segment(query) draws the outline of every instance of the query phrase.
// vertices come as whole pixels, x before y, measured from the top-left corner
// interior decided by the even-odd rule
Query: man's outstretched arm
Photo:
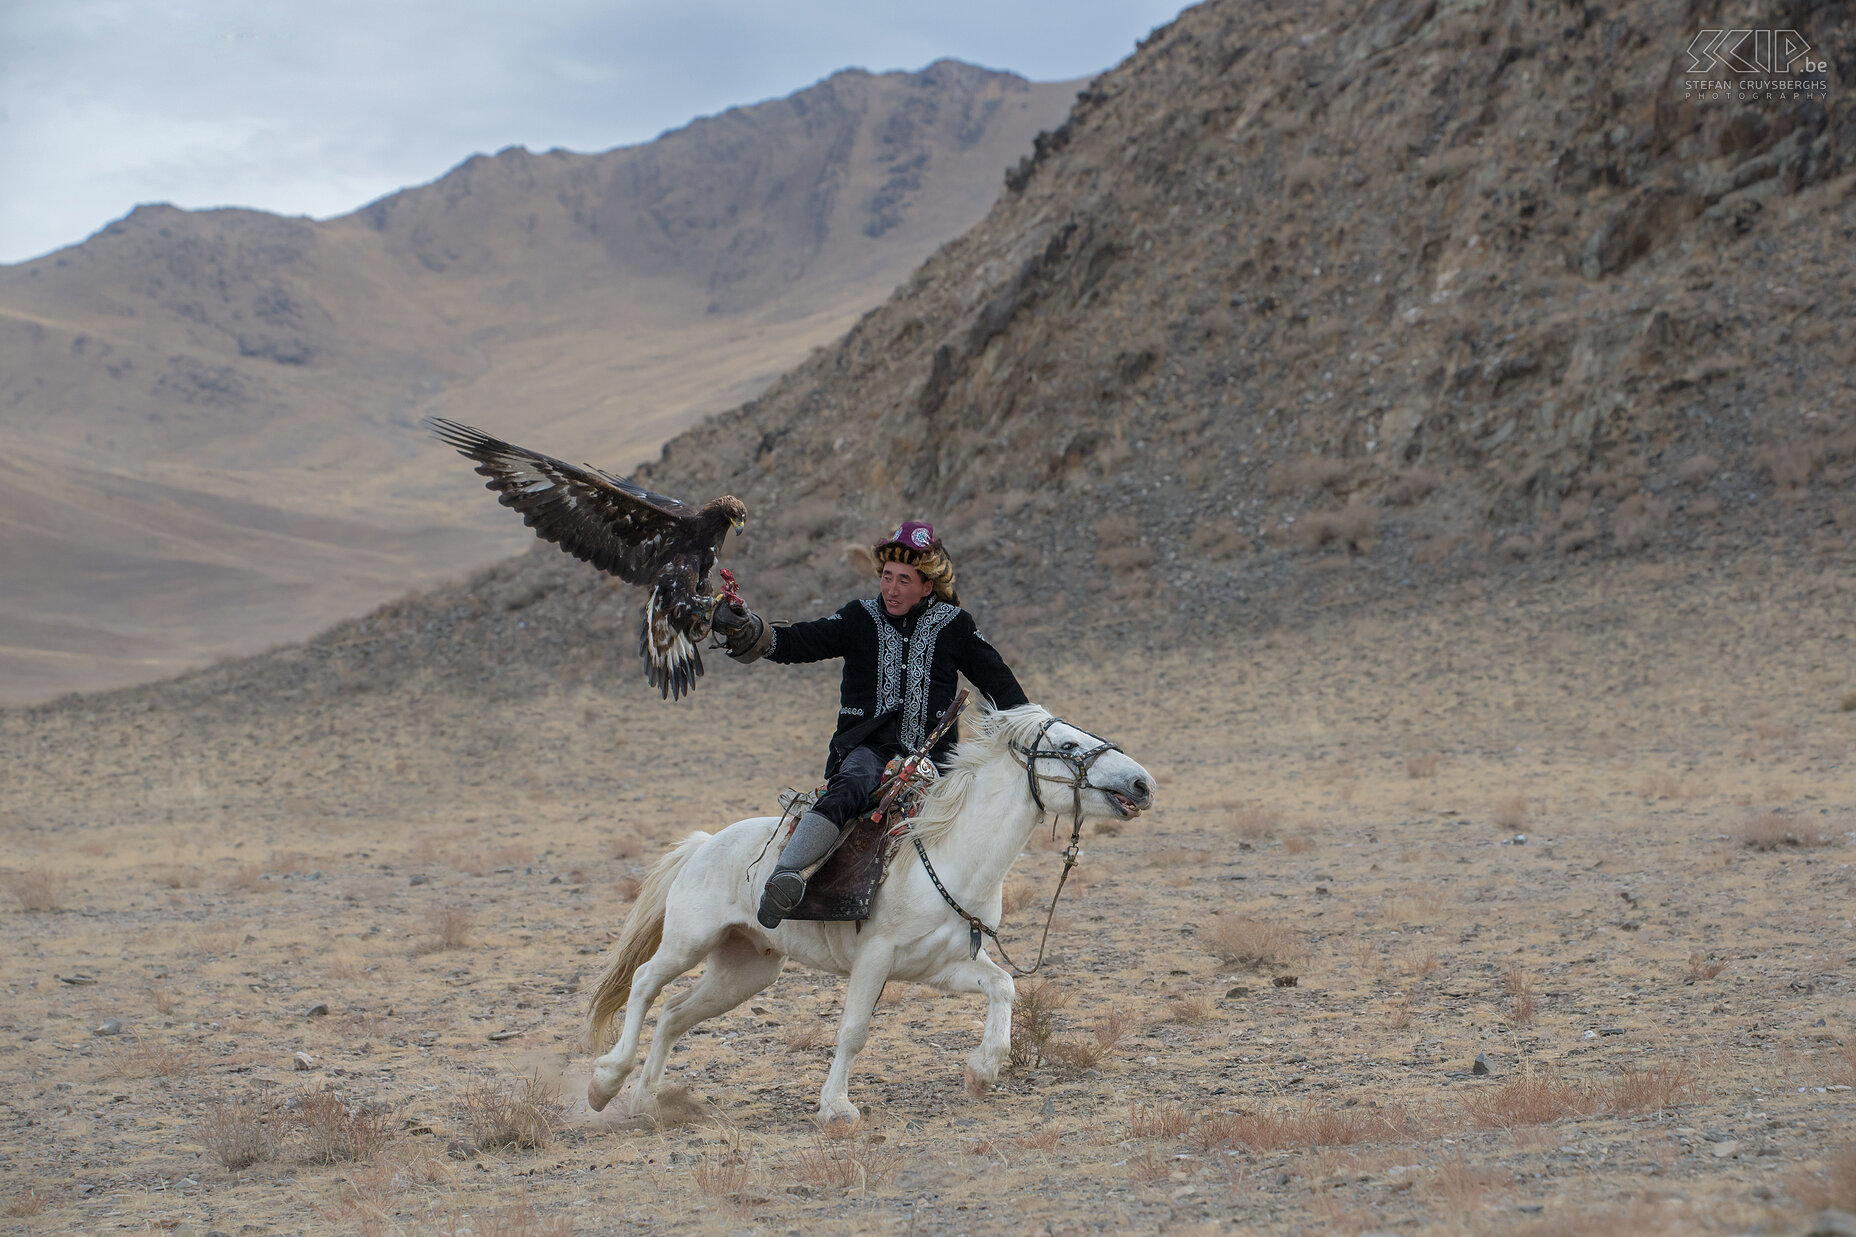
[[[845,625],[841,612],[814,621],[774,626],[753,612],[732,604],[718,605],[712,620],[712,628],[720,635],[731,658],[746,664],[766,656],[777,663],[791,664],[823,660],[844,655]]]

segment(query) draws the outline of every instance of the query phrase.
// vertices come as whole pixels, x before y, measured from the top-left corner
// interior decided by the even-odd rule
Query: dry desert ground
[[[7,1232],[512,1234],[638,1232],[1800,1233],[1823,1206],[1856,1207],[1856,672],[1849,635],[1856,591],[1845,563],[1746,556],[1736,564],[1615,561],[1515,579],[1474,578],[1370,606],[1317,605],[1228,643],[1158,640],[1138,650],[1089,630],[1018,661],[1033,699],[1118,741],[1160,779],[1159,808],[1117,831],[1095,834],[1063,900],[1046,975],[1020,986],[1022,1064],[983,1099],[962,1092],[962,1065],[979,1032],[980,1000],[891,985],[851,1089],[866,1118],[850,1137],[823,1137],[810,1120],[836,1025],[840,980],[792,969],[750,1005],[697,1029],[672,1058],[675,1122],[637,1125],[584,1108],[583,995],[650,859],[688,831],[756,813],[815,774],[833,712],[834,670],[713,665],[691,700],[663,705],[632,681],[537,680],[531,693],[490,699],[436,672],[401,689],[231,704],[171,684],[0,715],[0,814],[7,882],[0,1202]],[[1059,858],[1042,834],[1015,869],[1005,936],[1029,952]]]

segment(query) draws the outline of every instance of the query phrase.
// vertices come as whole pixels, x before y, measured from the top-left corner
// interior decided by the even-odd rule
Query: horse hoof
[[[595,1112],[601,1112],[617,1092],[605,1092],[600,1089],[596,1079],[589,1081],[587,1093],[587,1102],[590,1109]]]
[[[862,1125],[862,1113],[854,1106],[850,1106],[848,1113],[841,1111],[820,1112],[818,1119],[818,1123],[825,1134],[832,1137],[843,1137],[855,1132]]]
[[[970,1064],[965,1071],[965,1089],[968,1096],[972,1098],[979,1098],[988,1094],[991,1088],[991,1082],[981,1076]]]

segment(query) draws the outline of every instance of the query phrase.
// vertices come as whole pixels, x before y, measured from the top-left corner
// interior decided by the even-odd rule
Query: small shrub
[[[41,867],[28,871],[8,874],[5,879],[6,886],[22,910],[32,913],[47,913],[59,909],[65,884],[63,877],[47,868]]]
[[[1511,1174],[1495,1168],[1470,1166],[1459,1152],[1443,1163],[1425,1185],[1425,1193],[1443,1203],[1454,1213],[1460,1214],[1476,1208],[1488,1193],[1512,1187],[1514,1179]]]
[[[1540,545],[1536,538],[1522,534],[1514,534],[1503,540],[1496,549],[1497,556],[1508,561],[1523,561],[1539,553]]]
[[[735,1147],[723,1153],[714,1155],[706,1153],[691,1168],[692,1179],[698,1192],[708,1197],[739,1206],[746,1203],[751,1174],[750,1157]]]
[[[1844,694],[1841,698],[1839,706],[1840,710],[1844,712],[1856,712],[1856,690],[1852,690]]]
[[[489,1149],[506,1146],[536,1150],[549,1145],[565,1114],[558,1089],[552,1082],[544,1081],[538,1073],[509,1079],[484,1079],[467,1086],[462,1093],[465,1126],[476,1148]]]
[[[1842,1046],[1833,1056],[1829,1073],[1829,1082],[1838,1085],[1846,1085],[1856,1087],[1856,1039]]]
[[[257,1163],[274,1159],[287,1131],[287,1123],[274,1101],[266,1095],[236,1099],[221,1097],[210,1102],[200,1120],[198,1130],[200,1140],[228,1170],[237,1171]]]
[[[1355,500],[1340,510],[1311,512],[1304,515],[1293,528],[1293,539],[1305,549],[1318,549],[1331,545],[1343,548],[1354,554],[1365,554],[1374,547],[1377,513],[1365,503]]]
[[[1755,817],[1736,832],[1741,843],[1763,852],[1789,847],[1812,847],[1834,845],[1837,838],[1815,822],[1803,820],[1796,816],[1778,812],[1771,812]]]
[[[351,1109],[339,1098],[328,1091],[306,1091],[298,1095],[295,1107],[296,1124],[304,1136],[306,1159],[315,1164],[331,1164],[346,1161],[369,1162],[392,1141],[395,1133],[388,1114],[361,1105]]]
[[[1677,479],[1683,484],[1692,487],[1698,487],[1708,481],[1719,471],[1720,463],[1715,457],[1705,452],[1689,457],[1676,470]]]
[[[15,1218],[26,1218],[40,1214],[49,1204],[49,1196],[38,1191],[35,1186],[26,1186],[7,1206],[5,1215]]]
[[[1516,829],[1525,824],[1528,819],[1528,805],[1523,797],[1517,795],[1502,798],[1493,805],[1492,818],[1497,825],[1505,829]]]
[[[1059,1028],[1059,1012],[1069,1004],[1070,997],[1048,981],[1034,979],[1018,985],[1012,1009],[1010,1063],[1016,1067],[1035,1067],[1041,1064]]]
[[[1430,778],[1436,775],[1440,754],[1433,752],[1410,755],[1405,760],[1405,770],[1408,777],[1413,779]]]
[[[828,1140],[815,1138],[812,1146],[797,1151],[791,1159],[792,1175],[807,1184],[850,1192],[865,1192],[872,1186],[887,1183],[898,1174],[902,1166],[902,1156],[899,1152],[865,1134],[849,1138]]]
[[[1305,955],[1306,950],[1298,934],[1286,927],[1243,916],[1218,915],[1209,926],[1199,930],[1200,940],[1207,950],[1227,964],[1261,967],[1284,965]]]
[[[463,907],[450,906],[429,908],[426,916],[429,929],[437,939],[434,950],[448,950],[465,947],[475,923],[474,915]]]
[[[1530,994],[1535,990],[1532,978],[1519,963],[1512,963],[1502,972],[1502,985],[1504,993],[1515,996]]]
[[[1135,1138],[1174,1138],[1185,1134],[1193,1123],[1191,1113],[1180,1104],[1171,1102],[1143,1102],[1130,1105],[1130,1131]]]
[[[1436,473],[1421,469],[1413,469],[1395,475],[1387,484],[1384,490],[1385,501],[1394,506],[1409,507],[1421,502],[1441,485],[1442,478]]]
[[[1038,893],[1029,882],[1014,878],[1007,881],[1002,892],[1002,914],[1009,916],[1035,901]]]
[[[1612,516],[1612,530],[1614,542],[1620,551],[1628,553],[1646,548],[1660,533],[1668,515],[1669,503],[1643,494],[1634,494],[1622,501]]]
[[[1350,477],[1351,469],[1344,461],[1310,455],[1297,460],[1280,462],[1269,469],[1266,479],[1266,491],[1273,496],[1304,493],[1315,493],[1338,486]]]
[[[1101,567],[1118,575],[1130,575],[1150,567],[1155,560],[1155,553],[1151,547],[1142,542],[1104,547],[1098,551],[1097,560]]]
[[[1166,1010],[1167,1020],[1196,1025],[1207,1020],[1213,1011],[1213,1004],[1209,996],[1203,993],[1181,995],[1167,1003]]]
[[[1531,1022],[1538,1012],[1537,997],[1528,993],[1521,993],[1512,997],[1506,1017],[1511,1025],[1522,1026]]]

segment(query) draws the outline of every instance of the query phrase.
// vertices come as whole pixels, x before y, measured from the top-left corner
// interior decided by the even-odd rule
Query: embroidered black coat
[[[854,600],[823,620],[774,625],[769,660],[787,665],[840,657],[844,660],[838,725],[830,744],[825,773],[829,778],[849,752],[866,743],[894,753],[912,750],[924,741],[957,692],[956,674],[961,674],[998,709],[1027,704],[1027,696],[997,651],[978,631],[970,613],[931,596],[901,618],[888,615],[878,598]],[[936,745],[931,755],[939,763],[945,760],[958,737],[957,723]]]

